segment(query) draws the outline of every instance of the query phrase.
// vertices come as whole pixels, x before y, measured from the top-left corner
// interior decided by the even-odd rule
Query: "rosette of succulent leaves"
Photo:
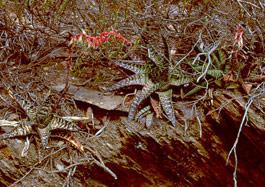
[[[161,105],[166,117],[170,122],[175,127],[177,122],[172,102],[172,86],[180,86],[189,83],[193,80],[191,76],[186,75],[181,69],[175,68],[175,65],[171,58],[166,40],[163,37],[164,50],[164,54],[158,52],[154,47],[150,45],[147,47],[148,55],[148,59],[146,63],[141,65],[137,64],[132,61],[119,61],[113,62],[117,65],[121,67],[134,73],[134,74],[118,82],[107,89],[107,91],[113,91],[127,86],[138,85],[143,86],[142,90],[138,90],[133,100],[129,109],[128,117],[127,121],[129,125],[133,120],[144,121],[148,127],[152,124],[153,114],[154,113],[150,111],[151,107],[149,105],[145,107],[137,113],[137,110],[140,104],[152,94],[155,93],[158,95]]]
[[[0,140],[7,139],[15,137],[23,136],[27,136],[34,133],[36,130],[39,137],[40,135],[41,142],[44,148],[48,147],[48,142],[51,132],[58,129],[68,131],[82,131],[72,120],[67,120],[63,117],[58,116],[53,110],[53,106],[55,102],[53,98],[53,94],[48,93],[48,96],[44,98],[43,102],[38,104],[31,101],[18,93],[14,93],[11,89],[7,87],[8,92],[10,97],[16,102],[18,106],[18,110],[22,110],[22,112],[26,114],[27,118],[17,121],[14,128],[9,132],[0,135]]]
[[[150,45],[147,47],[148,55],[148,59],[146,63],[141,65],[137,64],[132,61],[115,61],[114,63],[119,66],[134,73],[133,75],[121,80],[107,89],[107,91],[113,91],[127,86],[138,85],[142,86],[142,89],[137,91],[135,96],[130,106],[128,115],[127,124],[130,124],[133,120],[146,124],[147,127],[151,125],[153,120],[153,114],[150,105],[146,106],[138,111],[139,105],[146,99],[155,93],[158,95],[161,105],[166,117],[174,127],[177,122],[172,101],[172,97],[173,87],[183,86],[192,82],[194,86],[184,95],[186,96],[190,96],[198,92],[202,89],[207,89],[210,83],[219,84],[220,78],[222,78],[226,60],[226,54],[221,50],[217,49],[218,45],[214,45],[211,47],[207,47],[199,48],[199,52],[197,56],[192,59],[187,59],[182,64],[185,68],[178,62],[174,62],[170,54],[170,50],[164,37],[162,37],[164,46],[164,54],[158,52],[154,47]]]
[[[215,43],[207,46],[201,44],[197,46],[195,46],[198,52],[198,54],[193,58],[189,60],[184,64],[188,65],[191,69],[190,73],[191,72],[195,80],[194,83],[195,86],[184,95],[186,96],[184,97],[193,95],[197,93],[202,90],[206,90],[206,92],[211,84],[213,88],[216,87],[222,87],[222,83],[221,79],[223,78],[223,75],[227,74],[230,68],[231,55],[227,55],[226,50],[225,48],[218,48],[219,44]]]

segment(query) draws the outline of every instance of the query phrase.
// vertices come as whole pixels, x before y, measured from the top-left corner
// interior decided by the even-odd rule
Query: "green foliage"
[[[185,94],[185,97],[194,95],[201,91],[201,90],[206,89],[205,86],[207,85],[206,81],[207,81],[209,85],[207,86],[211,86],[213,84],[217,85],[219,88],[222,84],[221,80],[222,80],[224,74],[227,73],[227,69],[230,65],[230,63],[229,59],[226,54],[225,49],[217,49],[217,50],[210,54],[210,62],[212,63],[208,64],[209,60],[207,55],[202,55],[203,60],[198,60],[194,62],[193,61],[189,61],[188,63],[198,76],[199,76],[206,71],[206,80],[204,80],[197,85]],[[214,80],[216,81],[212,81],[212,78],[216,79]]]
[[[204,86],[206,86],[206,82],[202,83],[201,85],[197,85],[184,95],[184,97],[192,96],[192,95],[196,94],[202,90],[207,88]]]
[[[223,75],[223,71],[218,69],[211,69],[207,71],[207,74],[212,77],[216,79],[218,79],[222,77]]]
[[[171,85],[175,86],[179,86],[187,84],[191,82],[192,82],[193,79],[187,76],[183,75],[181,76],[177,77],[179,78],[173,78],[172,76],[170,83]]]
[[[208,66],[209,60],[207,55],[203,56],[205,57],[205,60],[204,61],[200,60],[199,62],[199,60],[194,63],[195,62],[189,62],[189,64],[196,73],[200,74],[205,71],[207,71],[206,74],[207,75],[210,77],[217,79],[218,79],[222,78],[225,73],[227,73],[227,70],[230,62],[227,56],[224,51],[224,49],[218,49],[218,50],[210,55],[211,65],[210,63],[209,67],[206,66]],[[209,68],[207,70],[206,67]]]
[[[88,63],[86,62],[83,62],[84,59],[80,57],[78,57],[75,62],[73,67],[71,73],[74,77],[87,78],[89,77],[86,77],[87,71],[89,71],[89,70],[85,65],[85,63]]]
[[[150,113],[152,112],[150,111],[151,109],[150,105],[148,105],[143,108],[139,110],[139,111],[135,116],[135,120],[137,121],[143,118]]]

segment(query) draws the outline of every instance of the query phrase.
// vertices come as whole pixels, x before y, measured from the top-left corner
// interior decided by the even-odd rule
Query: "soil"
[[[240,91],[237,95],[229,91],[225,93],[221,90],[216,89],[213,102],[205,100],[204,105],[197,106],[200,114],[200,123],[190,112],[191,106],[187,100],[175,100],[175,107],[179,125],[173,128],[166,119],[156,119],[151,127],[147,128],[139,124],[135,124],[129,127],[122,122],[126,119],[128,108],[122,106],[126,93],[106,94],[101,89],[112,84],[111,80],[104,82],[95,89],[90,83],[83,79],[74,78],[70,76],[69,83],[70,87],[64,97],[66,101],[75,101],[71,104],[77,106],[67,110],[66,114],[82,117],[88,117],[88,119],[77,123],[83,132],[53,132],[49,144],[50,148],[45,149],[41,146],[39,138],[36,134],[28,137],[30,145],[26,155],[21,155],[25,147],[26,137],[8,139],[0,142],[0,186],[232,186],[235,163],[234,155],[226,162],[229,151],[235,141],[247,101]],[[237,171],[238,186],[262,186],[265,182],[265,164],[264,159],[265,151],[265,117],[258,109],[257,103],[254,102],[249,111],[248,124],[243,127],[237,147],[238,166]],[[44,97],[49,89],[56,88],[55,92],[62,91],[66,82],[67,70],[67,63],[59,58],[33,67],[31,63],[8,66],[9,74],[6,78],[6,83],[13,87],[19,85],[31,92],[39,98]],[[7,96],[4,86],[1,90],[4,100],[1,101],[1,119],[16,120],[22,117],[21,112],[15,110],[16,104]],[[109,67],[100,66],[101,71],[111,72]],[[1,133],[8,131],[12,128],[1,127]],[[260,102],[259,107],[264,109],[264,102]],[[99,67],[90,67],[91,72]],[[114,73],[115,67],[111,66]],[[84,94],[90,92],[94,94]]]

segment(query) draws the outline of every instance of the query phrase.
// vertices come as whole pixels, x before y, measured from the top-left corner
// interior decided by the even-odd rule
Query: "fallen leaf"
[[[249,94],[252,88],[252,84],[246,83],[242,83],[242,87],[247,94]]]
[[[231,83],[227,85],[226,88],[227,89],[236,89],[240,87],[240,85],[236,83]]]
[[[72,136],[74,135],[66,135],[64,136],[58,136],[61,138],[68,141],[71,145],[78,149],[80,152],[84,152],[84,148],[82,144],[76,139]]]
[[[150,101],[151,105],[155,112],[156,116],[156,118],[162,118],[162,110],[160,106],[159,102],[151,97],[150,96]]]
[[[86,117],[90,118],[91,120],[93,117],[93,111],[91,107],[88,107],[86,111]]]
[[[74,99],[80,101],[85,102],[103,109],[110,110],[115,110],[128,111],[128,108],[124,108],[122,107],[123,97],[114,95],[104,95],[104,93],[92,89],[70,85],[68,92],[74,96]],[[59,84],[52,87],[54,90],[59,91],[63,90],[65,86],[65,84]]]
[[[234,82],[235,80],[233,75],[231,74],[227,74],[223,75],[223,80],[226,82]]]
[[[171,24],[169,24],[168,27],[169,30],[174,31],[175,31],[175,29],[173,25]]]

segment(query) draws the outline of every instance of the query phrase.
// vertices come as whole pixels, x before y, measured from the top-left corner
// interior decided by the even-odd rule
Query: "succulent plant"
[[[9,89],[8,91],[10,96],[14,99],[19,106],[25,113],[28,119],[19,121],[16,127],[14,127],[11,131],[0,135],[0,139],[6,139],[19,136],[26,136],[33,133],[35,128],[36,129],[41,139],[42,145],[45,147],[47,147],[50,134],[52,130],[60,129],[70,131],[78,131],[81,129],[72,122],[64,120],[64,119],[52,113],[52,107],[50,97],[45,98],[44,102],[38,105],[26,99],[21,95],[13,92]]]
[[[164,47],[165,49],[164,54],[159,53],[153,46],[149,45],[148,48],[148,61],[144,64],[137,64],[132,61],[119,61],[113,62],[117,65],[134,73],[134,74],[118,82],[107,89],[107,91],[113,91],[127,86],[138,85],[143,86],[142,90],[138,91],[135,96],[132,102],[129,110],[128,119],[129,123],[140,116],[136,114],[138,108],[140,104],[152,94],[154,93],[158,94],[161,105],[168,119],[174,127],[177,122],[172,102],[172,86],[180,86],[191,82],[193,78],[184,74],[181,70],[176,68],[174,63],[171,59],[169,53],[169,49],[165,38],[163,38]]]

